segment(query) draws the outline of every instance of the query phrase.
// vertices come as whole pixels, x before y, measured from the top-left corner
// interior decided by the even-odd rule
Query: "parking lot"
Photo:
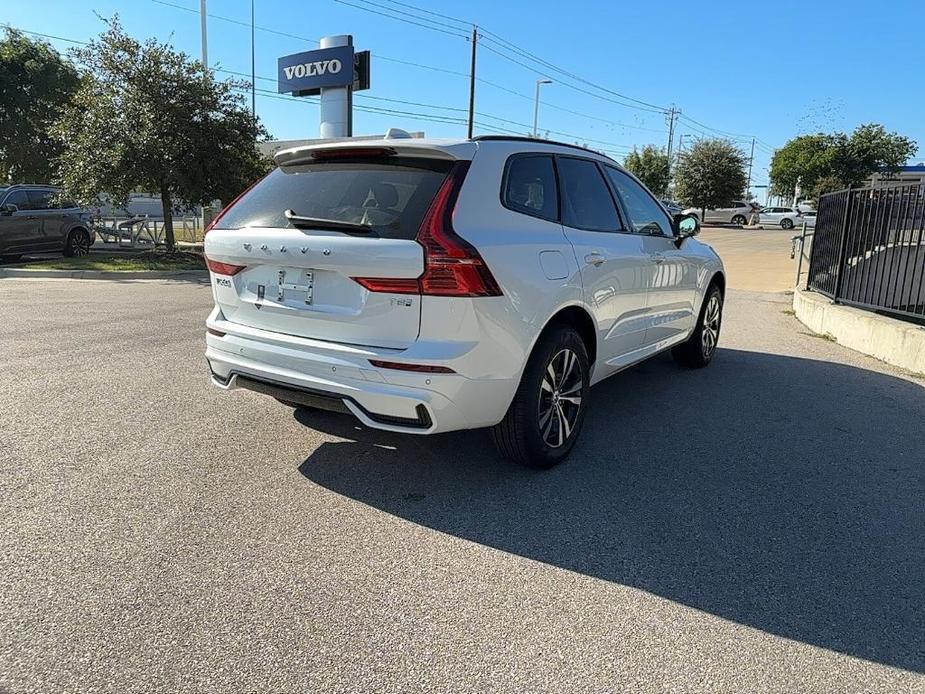
[[[542,474],[500,462],[481,431],[417,438],[364,430],[343,416],[291,410],[252,392],[219,393],[209,384],[203,353],[203,322],[212,302],[207,281],[0,280],[0,466],[0,577],[0,691],[770,691],[922,691],[925,687],[925,477],[924,382],[812,335],[788,314],[788,295],[748,291],[754,273],[733,269],[721,350],[710,369],[683,371],[665,356],[635,368],[594,388],[594,403],[572,460]]]

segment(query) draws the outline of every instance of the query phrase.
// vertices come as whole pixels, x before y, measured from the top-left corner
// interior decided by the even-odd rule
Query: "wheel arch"
[[[544,335],[557,326],[566,325],[575,329],[584,342],[588,355],[589,363],[593,369],[598,354],[597,337],[597,329],[593,318],[584,306],[577,304],[570,304],[559,309],[551,316],[537,336],[530,350],[531,355],[536,345]]]
[[[726,285],[726,278],[724,272],[721,270],[717,270],[712,276],[707,286],[707,291],[712,286],[717,286],[722,296],[725,297]]]

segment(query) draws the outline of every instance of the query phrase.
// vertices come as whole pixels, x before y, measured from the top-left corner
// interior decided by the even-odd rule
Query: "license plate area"
[[[286,298],[302,300],[307,305],[311,305],[313,301],[314,281],[314,270],[282,269],[278,271],[277,294],[277,301],[283,303]]]

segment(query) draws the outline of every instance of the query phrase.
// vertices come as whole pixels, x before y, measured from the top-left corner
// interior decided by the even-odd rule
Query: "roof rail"
[[[613,159],[608,155],[593,149],[574,144],[540,138],[538,137],[506,135],[479,135],[471,138],[471,141],[505,141],[526,142],[559,146],[577,149],[581,151],[594,153],[609,159]]]

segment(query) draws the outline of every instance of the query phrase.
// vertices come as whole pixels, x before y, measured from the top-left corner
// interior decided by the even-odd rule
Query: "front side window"
[[[563,203],[563,223],[572,227],[595,231],[620,231],[622,227],[615,204],[603,176],[595,163],[588,160],[560,157],[558,161]]]
[[[558,220],[558,195],[555,172],[552,157],[544,155],[532,156],[517,156],[509,164],[502,198],[503,204],[511,210],[553,221]]]
[[[8,195],[4,202],[5,205],[16,205],[19,210],[27,210],[32,209],[31,206],[28,195],[25,190],[16,190]]]
[[[622,200],[634,231],[645,234],[661,234],[669,237],[673,235],[669,220],[661,207],[651,195],[629,176],[618,169],[611,167],[606,167],[607,174],[617,192]]]

